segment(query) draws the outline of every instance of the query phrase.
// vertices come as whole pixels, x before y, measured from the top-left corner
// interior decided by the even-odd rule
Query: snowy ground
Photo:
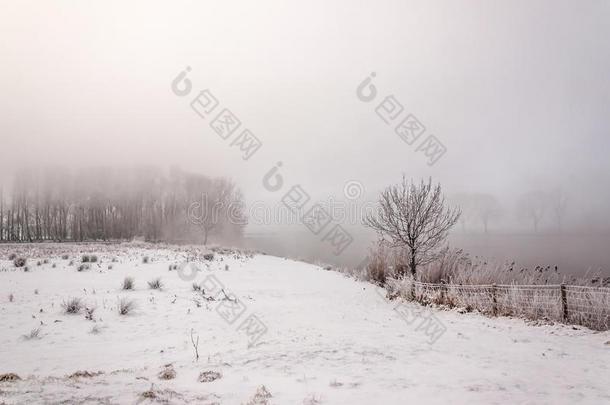
[[[381,298],[376,287],[312,265],[264,255],[216,254],[211,262],[198,255],[196,282],[206,281],[205,296],[217,299],[209,302],[202,293],[193,291],[192,282],[168,266],[181,263],[188,255],[176,249],[149,250],[131,245],[120,247],[88,246],[102,259],[88,270],[78,272],[82,246],[63,245],[29,252],[28,272],[15,268],[6,258],[12,247],[2,247],[0,282],[0,374],[15,373],[23,380],[0,382],[0,403],[148,403],[152,401],[175,403],[265,404],[548,403],[610,403],[610,332],[596,333],[580,327],[557,325],[532,326],[520,319],[492,319],[476,314],[434,310],[434,315],[447,330],[433,344],[423,329],[417,330],[418,322],[407,323],[394,308],[396,303]],[[72,297],[81,297],[89,308],[96,307],[92,320],[85,319],[85,311],[75,315],[64,314],[60,303]],[[128,315],[119,315],[116,304],[122,296],[136,301],[137,309]],[[251,315],[256,315],[268,330],[256,340],[262,329],[239,327]],[[213,291],[211,279],[221,282],[229,298],[235,293],[239,306],[223,298],[223,292]],[[217,371],[223,376],[211,382],[198,382],[201,371]],[[224,318],[227,308],[246,308],[231,325]],[[135,278],[135,291],[120,290],[125,276]],[[176,378],[163,381],[158,375],[170,363]],[[165,286],[160,290],[149,290],[147,282],[159,276]],[[199,337],[199,358],[196,362],[190,332]],[[263,384],[273,397],[253,398]],[[30,339],[23,337],[40,326],[39,337]],[[68,377],[78,371],[89,371],[93,376]],[[407,303],[402,309],[418,310],[418,305]],[[68,261],[60,257],[65,249],[71,251]],[[144,256],[150,256],[151,263],[143,264]]]

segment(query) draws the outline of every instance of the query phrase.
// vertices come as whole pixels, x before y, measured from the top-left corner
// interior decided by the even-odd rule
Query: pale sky
[[[346,1],[166,2],[0,1],[1,149],[0,171],[5,175],[22,165],[177,165],[211,175],[232,177],[244,190],[248,200],[278,201],[261,186],[262,176],[279,160],[287,183],[300,184],[317,198],[341,194],[346,180],[360,180],[371,199],[383,187],[400,179],[402,173],[415,178],[432,176],[449,191],[488,191],[507,201],[527,189],[563,187],[573,194],[573,206],[583,210],[592,205],[605,210],[609,197],[610,45],[610,1],[380,1],[360,2]],[[239,151],[220,138],[189,106],[197,91],[207,88],[263,142],[262,148],[248,161],[242,160]],[[392,95],[448,148],[446,154],[431,168],[422,153],[402,141],[373,111],[386,95]],[[184,99],[171,93],[170,83],[188,65],[194,93]],[[379,95],[370,105],[356,98],[356,87],[373,71]]]

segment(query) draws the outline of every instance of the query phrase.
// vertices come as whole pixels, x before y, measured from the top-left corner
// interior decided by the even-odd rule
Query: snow
[[[247,404],[263,384],[271,394],[268,404],[543,403],[610,403],[609,332],[594,332],[581,327],[545,324],[537,326],[520,319],[490,318],[473,313],[433,309],[431,313],[446,328],[434,343],[417,322],[408,323],[394,307],[416,313],[422,309],[419,305],[386,300],[378,287],[305,263],[264,255],[216,254],[211,262],[200,257],[194,262],[200,269],[195,278],[216,301],[204,301],[202,293],[193,291],[192,282],[168,266],[184,262],[188,255],[176,248],[126,245],[111,248],[100,245],[93,246],[101,260],[82,273],[77,271],[78,257],[62,260],[59,251],[39,266],[30,258],[28,272],[16,268],[7,260],[0,261],[0,374],[15,373],[24,380],[0,383],[0,403],[149,403],[141,394],[152,388],[158,400],[172,403]],[[217,310],[218,305],[229,305],[222,292],[210,293],[211,280],[219,280],[230,299],[234,295],[246,310],[230,325]],[[94,321],[85,319],[84,311],[76,315],[63,314],[61,302],[72,297],[81,297],[88,307],[95,306]],[[252,314],[263,322],[267,331],[255,341],[239,325]],[[137,303],[135,311],[122,317],[117,310],[117,301],[124,296]],[[198,382],[201,372],[218,371],[222,377],[210,382]],[[171,363],[177,377],[165,381],[157,376]],[[135,278],[135,291],[121,291],[122,280],[127,276]],[[160,290],[149,290],[147,282],[159,276],[165,286]],[[199,338],[200,360],[196,361],[190,333]],[[69,378],[74,372],[87,370],[97,376]],[[39,338],[27,339],[22,336],[40,326]],[[145,255],[153,260],[148,265],[141,262]],[[90,332],[95,325],[100,333]],[[71,246],[74,253],[81,247]]]

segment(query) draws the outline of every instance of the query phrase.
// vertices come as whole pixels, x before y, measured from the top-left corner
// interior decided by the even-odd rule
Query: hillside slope
[[[562,325],[530,326],[520,319],[497,318],[493,320],[477,314],[460,314],[457,310],[424,312],[416,304],[387,301],[379,288],[312,265],[264,255],[247,256],[229,252],[193,261],[201,271],[190,281],[190,268],[169,271],[169,266],[180,263],[188,256],[177,249],[152,250],[130,246],[109,249],[99,246],[100,261],[80,272],[58,253],[38,267],[31,258],[28,272],[15,268],[6,260],[1,261],[0,293],[0,374],[17,373],[23,380],[0,382],[0,403],[129,403],[155,401],[176,403],[265,404],[264,396],[253,398],[262,385],[273,395],[265,400],[270,404],[543,403],[610,403],[610,344],[610,332],[598,333]],[[92,320],[85,319],[86,310],[72,316],[62,312],[62,301],[79,296],[88,308],[96,307]],[[116,308],[121,297],[134,301],[137,308],[127,315],[120,315]],[[222,376],[211,382],[198,382],[201,372],[214,371]],[[120,288],[126,275],[135,279],[135,290],[125,291]],[[163,286],[160,290],[149,289],[147,282],[160,276]],[[176,371],[173,379],[163,380],[157,375],[164,370]],[[199,361],[195,360],[191,331],[195,342],[198,338]],[[68,377],[79,370],[91,372],[92,376]],[[34,328],[40,328],[38,337],[25,338]],[[202,283],[204,292],[193,290],[193,282]],[[426,318],[440,322],[437,329],[426,322]],[[261,320],[258,330],[250,314]],[[208,380],[219,376],[208,372]],[[74,252],[70,260],[80,260]],[[142,263],[147,255],[151,263]]]

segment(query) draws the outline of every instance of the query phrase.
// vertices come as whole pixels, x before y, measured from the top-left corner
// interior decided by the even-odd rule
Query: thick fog
[[[463,205],[464,216],[450,236],[451,245],[498,260],[515,260],[524,265],[559,265],[563,271],[580,274],[592,268],[610,274],[610,162],[607,158],[610,142],[610,3],[606,1],[472,1],[467,6],[448,1],[378,1],[365,3],[346,1],[170,2],[2,2],[0,14],[1,146],[0,173],[6,188],[17,169],[61,166],[77,170],[90,167],[177,167],[207,176],[232,178],[244,193],[249,220],[244,243],[268,252],[342,264],[357,264],[374,237],[357,219],[373,205],[381,189],[406,177],[440,182],[450,203]],[[282,217],[282,197],[296,184],[314,201],[341,205],[355,216],[339,214],[333,218],[351,232],[354,242],[338,256],[304,226]],[[249,157],[233,139],[212,129],[213,118],[225,107],[242,123],[237,132],[247,128],[261,143]],[[412,145],[395,132],[396,125],[410,113],[426,130]],[[433,134],[446,150],[436,161],[425,154],[420,141]],[[191,105],[205,89],[219,104],[209,116]],[[275,192],[269,184],[281,177],[283,188]],[[382,104],[390,96],[400,104]]]

